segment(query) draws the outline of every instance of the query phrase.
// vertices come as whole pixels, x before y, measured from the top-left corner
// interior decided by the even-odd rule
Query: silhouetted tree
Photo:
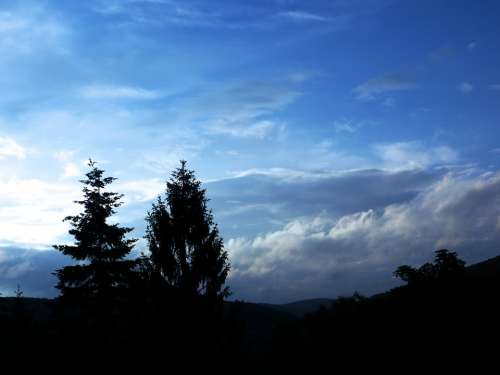
[[[416,268],[406,265],[399,266],[394,273],[394,276],[399,278],[410,285],[417,284],[415,283],[430,282],[436,280],[442,280],[460,276],[464,274],[465,270],[465,263],[463,260],[459,259],[456,252],[451,252],[446,249],[442,249],[435,252],[435,258],[433,263],[426,263],[418,268]]]
[[[118,223],[112,224],[106,222],[121,204],[122,194],[106,191],[107,186],[116,179],[112,177],[104,177],[104,170],[97,168],[96,163],[90,160],[88,164],[91,169],[86,175],[86,179],[80,181],[84,185],[83,190],[84,200],[74,202],[83,206],[83,212],[77,215],[65,217],[64,221],[69,221],[71,225],[69,232],[75,239],[75,245],[57,245],[53,247],[76,260],[80,264],[63,267],[54,273],[58,278],[57,288],[61,291],[63,297],[108,297],[126,288],[135,261],[124,259],[134,246],[136,239],[126,239],[125,237],[133,228],[121,227]]]
[[[173,172],[167,186],[165,198],[159,197],[148,214],[147,219],[146,239],[148,241],[153,272],[167,285],[180,291],[184,294],[205,296],[212,300],[220,299],[228,295],[229,289],[224,285],[229,269],[229,261],[212,214],[207,205],[206,190],[201,188],[201,182],[195,178],[194,171],[186,169],[186,161],[181,161],[181,166]]]
[[[435,261],[434,261],[438,276],[440,278],[454,277],[463,275],[465,271],[465,261],[459,259],[456,252],[452,252],[446,249],[442,249],[435,252]]]
[[[21,284],[17,284],[16,291],[15,289],[14,293],[17,299],[18,298],[22,298],[24,294],[24,293],[20,285]]]

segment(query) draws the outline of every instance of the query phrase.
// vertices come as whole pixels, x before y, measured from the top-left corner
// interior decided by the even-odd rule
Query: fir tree
[[[173,172],[167,186],[165,198],[158,197],[147,217],[147,223],[146,238],[149,244],[150,258],[154,272],[166,285],[188,295],[201,295],[213,300],[221,299],[229,294],[229,289],[224,286],[229,269],[229,261],[211,211],[207,208],[206,190],[201,188],[201,182],[195,178],[194,171],[186,169],[186,161],[181,161],[181,166]]]
[[[91,169],[86,175],[86,179],[79,181],[84,185],[83,190],[84,200],[74,202],[83,206],[83,212],[75,216],[68,216],[63,220],[70,222],[71,228],[68,233],[74,237],[75,243],[71,245],[57,245],[53,247],[76,260],[78,264],[64,267],[56,270],[55,274],[58,278],[57,288],[61,291],[63,297],[75,297],[79,298],[96,297],[110,297],[124,290],[127,286],[135,261],[124,259],[134,246],[136,239],[125,239],[126,235],[134,228],[122,227],[117,223],[111,224],[106,221],[115,213],[115,209],[122,205],[121,200],[123,195],[113,192],[106,191],[106,187],[114,181],[115,177],[104,177],[104,170],[97,168],[96,163],[90,160],[88,164]]]

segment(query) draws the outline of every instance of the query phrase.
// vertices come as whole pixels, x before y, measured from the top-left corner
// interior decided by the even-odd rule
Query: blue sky
[[[369,294],[394,285],[392,270],[401,263],[418,264],[429,259],[438,247],[450,247],[471,263],[500,253],[500,171],[500,89],[499,6],[496,1],[341,1],[258,0],[254,1],[98,0],[81,2],[53,1],[2,1],[0,7],[0,292],[10,294],[19,282],[29,295],[54,296],[50,271],[68,261],[49,249],[52,244],[69,241],[62,218],[79,210],[71,202],[80,196],[79,178],[86,172],[85,160],[91,157],[116,178],[115,189],[125,194],[125,203],[116,220],[136,228],[135,235],[141,237],[145,212],[180,159],[185,159],[203,180],[233,264],[229,283],[236,298],[273,302],[352,293],[356,290]]]

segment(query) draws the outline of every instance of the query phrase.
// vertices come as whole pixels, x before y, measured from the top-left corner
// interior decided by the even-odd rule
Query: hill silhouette
[[[404,285],[370,297],[355,295],[333,299],[312,299],[283,304],[262,304],[236,301],[224,303],[225,343],[231,348],[226,351],[227,371],[237,366],[244,372],[290,370],[307,363],[311,371],[333,366],[341,373],[356,373],[369,370],[390,373],[417,373],[437,370],[443,373],[452,373],[461,369],[476,371],[489,365],[500,353],[500,347],[495,338],[499,332],[500,256],[466,267],[463,277],[448,279],[437,279],[421,285]],[[0,350],[8,360],[21,366],[33,362],[43,367],[51,364],[56,357],[62,368],[69,369],[76,364],[71,361],[65,362],[64,352],[69,349],[59,341],[68,337],[65,329],[71,328],[69,335],[83,357],[90,354],[87,344],[73,340],[81,333],[76,333],[68,318],[72,316],[78,324],[89,325],[85,311],[75,307],[61,307],[57,300],[19,297],[2,297],[0,301],[0,329],[3,337]],[[156,339],[143,332],[145,320],[125,314],[119,314],[114,317],[123,323],[106,338],[119,345],[113,355],[137,364],[141,356],[148,355],[141,347],[143,340]],[[93,331],[92,335],[102,335],[100,331]],[[131,345],[125,350],[123,344]]]

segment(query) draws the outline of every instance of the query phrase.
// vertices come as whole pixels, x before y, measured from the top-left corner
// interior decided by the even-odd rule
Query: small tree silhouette
[[[110,296],[126,287],[130,276],[131,270],[135,263],[134,261],[125,259],[134,246],[136,239],[126,239],[125,236],[134,228],[122,227],[118,224],[109,224],[107,220],[121,204],[122,195],[106,191],[106,187],[114,181],[114,177],[104,177],[104,170],[97,168],[96,163],[89,159],[88,165],[91,169],[86,175],[86,179],[80,181],[84,185],[83,190],[84,200],[74,202],[83,206],[83,212],[75,216],[67,216],[63,221],[69,221],[72,228],[68,231],[75,238],[75,245],[57,245],[53,247],[76,260],[79,264],[69,266],[56,270],[55,274],[59,280],[56,287],[61,291],[63,297],[77,297],[81,298]]]
[[[23,290],[21,288],[20,284],[17,284],[17,286],[14,292],[16,298],[22,298],[24,294]]]

